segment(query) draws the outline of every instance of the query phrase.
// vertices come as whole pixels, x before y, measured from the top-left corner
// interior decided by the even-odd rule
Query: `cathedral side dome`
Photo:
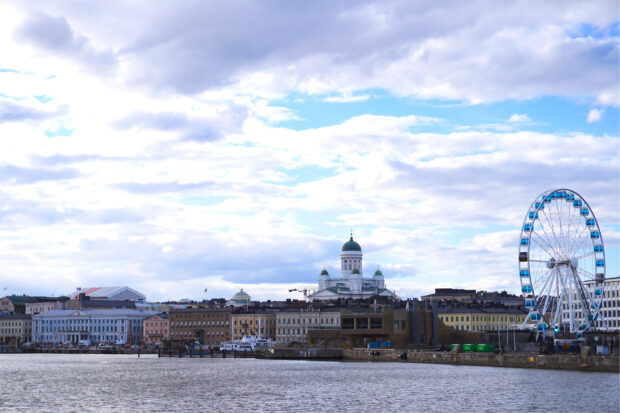
[[[380,269],[379,268],[375,271],[374,276],[380,277],[383,277],[383,275]]]
[[[251,299],[250,295],[245,292],[242,289],[232,297],[232,301],[238,304],[249,304]]]

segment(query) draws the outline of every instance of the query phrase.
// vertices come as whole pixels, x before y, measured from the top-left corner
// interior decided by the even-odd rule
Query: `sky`
[[[315,289],[322,266],[337,277],[340,249],[351,233],[363,248],[365,274],[381,267],[387,286],[401,297],[417,297],[441,287],[520,291],[517,260],[520,225],[532,201],[545,190],[568,187],[586,198],[600,224],[607,251],[607,277],[620,275],[619,12],[618,1],[445,1],[177,1],[146,7],[143,2],[114,0],[102,2],[8,0],[0,6],[0,294],[64,295],[79,287],[128,285],[155,300],[198,299],[231,296],[242,287],[256,300],[303,298],[288,289]]]

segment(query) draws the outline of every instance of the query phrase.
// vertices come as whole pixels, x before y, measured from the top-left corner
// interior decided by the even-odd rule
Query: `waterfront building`
[[[340,328],[340,310],[330,309],[323,310],[315,309],[306,309],[291,308],[282,311],[276,314],[276,342],[285,344],[295,343],[307,343],[307,336],[308,330],[312,328],[319,329],[330,329],[334,330]]]
[[[25,314],[29,314],[32,315],[41,313],[49,311],[57,310],[66,309],[67,301],[69,300],[63,300],[61,301],[56,301],[34,302],[25,304]]]
[[[73,293],[69,294],[69,298],[76,300],[82,294],[94,300],[110,300],[123,301],[127,300],[132,301],[142,302],[146,301],[146,296],[143,294],[127,286],[117,286],[115,287],[101,287],[81,288],[77,288]]]
[[[401,347],[410,344],[411,326],[411,319],[409,310],[400,308],[396,309],[386,305],[375,308],[349,307],[340,309],[340,324],[333,327],[309,325],[307,329],[307,343],[316,346],[341,347],[366,347],[375,345],[380,346]]]
[[[465,289],[443,288],[436,288],[434,293],[423,296],[420,297],[420,300],[432,300],[430,301],[439,300],[437,301],[445,300],[468,301],[473,299],[476,294],[476,289]]]
[[[353,238],[352,233],[350,239],[342,246],[340,257],[341,264],[340,273],[340,277],[331,277],[328,271],[324,268],[320,273],[318,283],[318,290],[308,296],[308,301],[315,301],[336,300],[339,298],[362,299],[369,298],[375,296],[384,296],[396,298],[395,293],[385,288],[384,275],[378,267],[372,276],[365,277],[363,271],[363,256],[361,247]]]
[[[169,321],[168,314],[164,313],[160,314],[155,314],[143,320],[143,343],[149,345],[156,344],[160,344],[169,339]]]
[[[511,294],[510,294],[505,291],[498,292],[494,291],[490,292],[484,291],[478,291],[471,289],[437,288],[436,288],[434,293],[426,295],[421,297],[420,300],[443,301],[454,301],[464,303],[478,304],[477,305],[489,303],[513,306],[523,306],[524,302],[523,297]]]
[[[39,296],[17,295],[12,295],[0,298],[0,312],[4,312],[26,314],[26,305],[30,303],[40,303],[62,301],[66,301],[69,297],[51,297]]]
[[[272,311],[248,309],[248,311],[232,314],[231,319],[231,336],[233,340],[240,339],[246,336],[258,336],[267,339],[276,340],[276,314]]]
[[[490,330],[495,330],[518,329],[527,317],[527,312],[524,308],[520,308],[512,306],[478,306],[455,305],[451,306],[439,307],[437,310],[438,317],[444,325],[451,327],[457,330],[472,332],[484,332]]]
[[[0,343],[9,345],[18,346],[26,342],[30,341],[32,332],[32,320],[31,315],[16,313],[18,314],[6,314],[0,315]]]
[[[197,307],[183,309],[175,308],[171,309],[169,315],[169,341],[168,346],[177,347],[193,343],[197,340],[204,345],[212,345],[219,346],[222,341],[230,340],[231,332],[231,307]]]
[[[620,277],[614,277],[605,279],[605,286],[602,292],[602,303],[597,321],[595,323],[595,328],[602,328],[606,327],[612,331],[620,331]],[[600,290],[600,286],[594,280],[584,281],[584,285],[590,294],[596,294],[596,290]],[[568,308],[567,300],[563,300],[562,309],[562,316],[563,320],[568,320],[570,316]],[[581,304],[575,303],[578,312],[581,313]],[[576,294],[574,295],[575,302],[577,300]],[[579,317],[583,316],[579,313]]]
[[[143,320],[155,314],[155,311],[143,311],[127,309],[100,309],[98,310],[55,310],[38,314],[32,316],[32,341],[40,343],[69,343],[76,345],[82,340],[89,340],[94,343],[123,343],[140,344],[143,336]]]

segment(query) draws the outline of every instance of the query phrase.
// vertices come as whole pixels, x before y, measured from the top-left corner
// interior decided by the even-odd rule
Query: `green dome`
[[[243,289],[242,289],[232,297],[232,300],[237,301],[249,301],[250,299],[250,295],[243,291]]]
[[[348,241],[344,244],[342,248],[342,252],[349,251],[357,251],[361,252],[361,248],[359,244],[353,240],[353,237],[351,236],[349,241]]]
[[[381,269],[377,269],[374,274],[376,276],[380,276],[382,277],[383,275],[381,271],[379,270]]]
[[[360,274],[359,270],[356,268],[354,268],[351,272],[351,274]]]
[[[327,270],[325,269],[323,269],[320,274],[321,275],[329,276],[329,274]]]

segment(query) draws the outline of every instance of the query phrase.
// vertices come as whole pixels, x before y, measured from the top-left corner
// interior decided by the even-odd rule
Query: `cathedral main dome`
[[[349,251],[357,251],[361,252],[361,248],[359,244],[355,241],[354,241],[352,236],[351,236],[349,241],[346,242],[342,247],[342,252]]]

